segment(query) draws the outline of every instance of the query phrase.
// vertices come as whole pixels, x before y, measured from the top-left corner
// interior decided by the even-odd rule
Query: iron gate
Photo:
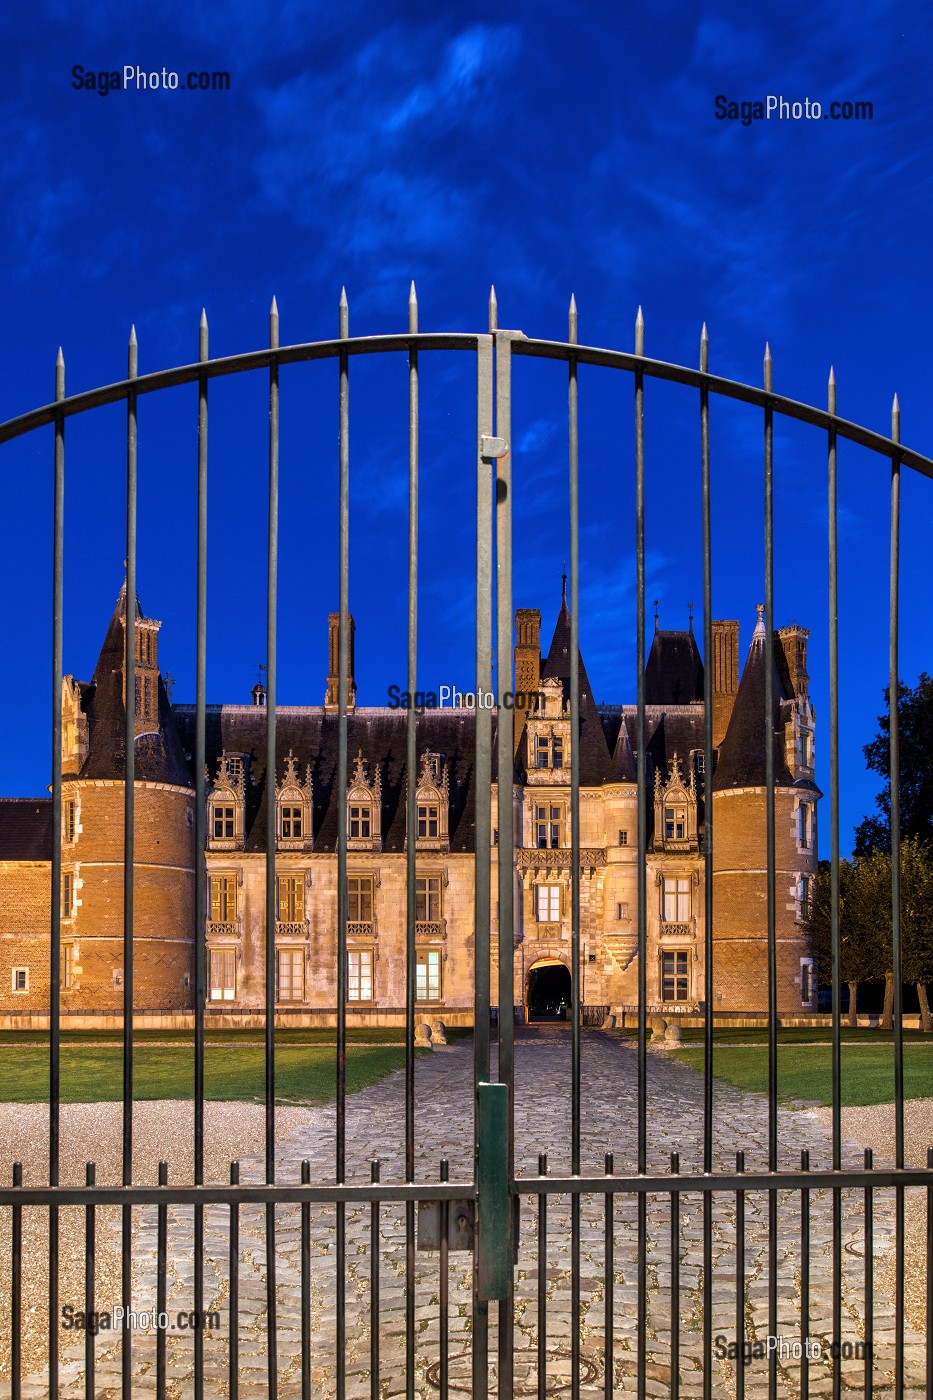
[[[773,1349],[762,1359],[749,1341],[766,1324],[769,1337],[793,1324],[799,1342],[810,1338],[812,1233],[816,1213],[824,1224],[818,1291],[828,1300],[830,1356],[819,1361],[836,1397],[843,1389],[933,1396],[933,1151],[924,1170],[905,1167],[898,862],[891,862],[895,1005],[896,1165],[845,1165],[840,1110],[837,451],[838,440],[859,444],[891,464],[890,687],[898,678],[898,541],[902,468],[933,477],[933,461],[901,445],[896,401],[889,438],[837,417],[832,378],[827,409],[817,409],[774,393],[769,355],[760,388],[711,375],[704,327],[697,369],[646,358],[640,311],[632,353],[579,345],[573,301],[566,343],[499,329],[493,293],[487,334],[423,334],[412,288],[406,334],[350,338],[347,301],[340,297],[339,338],[281,347],[274,301],[268,348],[212,360],[202,316],[198,362],[138,375],[135,335],[125,381],[67,397],[60,352],[53,402],[0,426],[0,442],[50,426],[54,432],[49,1184],[25,1181],[18,1166],[0,1204],[11,1213],[11,1396],[36,1395],[44,1383],[22,1376],[23,1213],[49,1210],[48,1394],[116,1392],[114,1378],[97,1375],[98,1342],[86,1333],[83,1367],[61,1369],[60,1210],[82,1207],[85,1215],[86,1305],[95,1306],[95,1211],[122,1208],[122,1306],[164,1310],[170,1258],[181,1234],[193,1241],[192,1305],[203,1318],[205,1295],[205,1212],[225,1245],[228,1334],[221,1344],[197,1327],[187,1374],[169,1373],[165,1331],[156,1332],[153,1364],[142,1377],[134,1370],[134,1333],[125,1319],[120,1337],[120,1393],[257,1393],[242,1385],[241,1221],[264,1214],[262,1354],[267,1394],[743,1394],[787,1391],[789,1372]],[[196,880],[194,1184],[133,1185],[134,716],[128,712],[125,763],[123,1099],[121,1186],[60,1183],[61,690],[66,423],[70,417],[124,401],[127,407],[126,595],[136,594],[137,411],[140,397],[182,384],[197,385],[196,847],[202,872],[205,851],[208,391],[212,378],[269,373],[267,762],[275,771],[280,367],[311,360],[335,361],[339,372],[339,714],[337,1095],[333,1181],[276,1178],[274,984],[275,808],[270,801],[266,828],[265,1101],[264,1181],[242,1183],[235,1162],[227,1186],[204,1184],[205,879]],[[490,987],[492,823],[489,803],[476,802],[473,1168],[451,1181],[445,1160],[435,1181],[416,1175],[415,989],[416,711],[407,717],[407,998],[403,1179],[359,1181],[360,1163],[347,1160],[347,774],[350,364],[358,356],[407,355],[409,390],[408,691],[415,694],[418,615],[419,357],[453,351],[475,359],[476,409],[476,688],[496,693],[499,851],[514,848],[513,712],[502,702],[512,674],[512,361],[518,356],[562,361],[568,369],[570,657],[578,655],[579,557],[578,378],[581,365],[631,376],[635,406],[639,976],[634,1123],[616,1123],[620,1147],[635,1139],[631,1168],[583,1159],[579,745],[571,746],[570,1172],[551,1174],[544,1154],[535,1173],[519,1172],[515,1138],[515,1032],[513,1015],[501,1014],[493,1046],[489,1006],[515,1007],[513,866],[498,860],[498,987]],[[830,767],[833,927],[832,1158],[829,1169],[781,1165],[778,1150],[774,753],[767,743],[769,1088],[766,1167],[717,1164],[714,1148],[713,1003],[706,995],[702,1135],[691,1169],[650,1160],[646,981],[645,380],[669,380],[697,394],[701,448],[704,656],[712,656],[710,395],[737,400],[763,415],[765,635],[773,637],[773,431],[775,415],[798,420],[826,436],[829,494]],[[905,1342],[904,1265],[905,1190],[922,1187],[928,1207],[926,1340]],[[878,1191],[894,1188],[895,1313],[873,1356],[875,1203]],[[403,1210],[404,1346],[388,1348],[383,1233],[388,1213]],[[475,1229],[469,1308],[458,1323],[466,1354],[450,1352],[450,1243]],[[312,1227],[325,1210],[333,1223],[332,1324],[312,1317]],[[289,1207],[298,1207],[298,1351],[281,1367],[296,1300],[286,1293],[276,1232]],[[141,1298],[133,1281],[133,1222],[155,1213],[154,1296]],[[493,713],[476,708],[476,792],[493,792]],[[347,1372],[348,1278],[356,1283],[369,1369]],[[713,982],[712,812],[707,813],[704,986]],[[853,1239],[862,1240],[861,1309],[843,1302],[845,1258]],[[550,1298],[555,1220],[569,1263],[566,1297]],[[897,710],[891,710],[892,845],[900,834]],[[798,1289],[792,1309],[779,1288],[788,1220],[797,1232],[791,1273]],[[425,1286],[415,1215],[437,1244],[437,1275]],[[808,1348],[792,1361],[793,1387],[807,1395],[816,1364]],[[711,665],[705,667],[705,772],[712,772]],[[739,1344],[724,1369],[715,1327],[726,1317]],[[571,663],[571,733],[577,734],[580,708],[578,668]],[[750,1220],[762,1254],[750,1276],[746,1261]],[[134,688],[135,658],[126,628],[127,693]],[[691,1271],[691,1318],[684,1318],[683,1272]],[[849,1342],[861,1342],[856,1370],[845,1370]],[[773,714],[772,672],[766,667],[765,716]],[[601,1231],[602,1264],[594,1285],[592,1258]],[[348,1221],[363,1273],[348,1257]]]

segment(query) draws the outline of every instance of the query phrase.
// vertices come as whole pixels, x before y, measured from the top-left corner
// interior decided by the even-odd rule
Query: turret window
[[[66,844],[73,844],[76,838],[76,822],[77,806],[75,797],[64,798],[62,805],[62,841]]]
[[[809,803],[800,803],[798,810],[798,838],[799,846],[803,849],[809,849],[812,841],[812,809]]]

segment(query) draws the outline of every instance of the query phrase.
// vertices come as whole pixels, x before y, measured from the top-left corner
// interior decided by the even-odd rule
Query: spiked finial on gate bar
[[[55,368],[55,395],[56,399],[64,398],[65,366],[62,347],[60,346],[57,354]]]
[[[900,441],[900,413],[899,402],[897,393],[895,392],[892,405],[892,428],[891,435],[893,441]]]
[[[635,355],[644,355],[644,319],[641,305],[639,305],[636,318],[635,327]]]
[[[200,360],[206,360],[208,357],[208,323],[206,313],[206,309],[202,307],[202,311],[199,326],[199,356]]]
[[[577,307],[574,294],[572,292],[570,300],[568,319],[568,341],[571,343],[577,343],[578,337],[578,320]]]
[[[490,333],[498,329],[497,302],[496,294],[494,285],[491,285],[488,304],[488,325]]]
[[[418,332],[418,308],[416,290],[414,280],[412,280],[410,290],[408,302],[409,333],[414,334]]]
[[[833,367],[831,366],[829,375],[828,386],[828,410],[830,414],[835,414],[836,410],[836,384]]]
[[[349,333],[348,328],[348,301],[345,287],[342,287],[339,303],[339,338],[347,338]]]
[[[701,329],[700,346],[700,370],[704,373],[708,372],[708,363],[709,341],[707,327],[706,323],[704,322]]]
[[[764,376],[764,387],[767,392],[770,392],[772,387],[772,361],[769,343],[766,342],[763,364]]]
[[[138,345],[134,323],[131,327],[128,344],[128,378],[132,378],[136,377],[138,368]]]
[[[275,295],[273,295],[270,311],[270,348],[278,348],[279,342],[279,314]]]

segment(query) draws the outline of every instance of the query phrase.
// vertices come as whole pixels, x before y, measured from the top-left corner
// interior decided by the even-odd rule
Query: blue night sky
[[[341,284],[348,288],[351,334],[405,330],[409,282],[417,282],[421,330],[485,330],[489,284],[497,286],[500,326],[563,340],[570,293],[577,295],[581,342],[630,349],[637,306],[644,306],[647,354],[693,364],[706,320],[713,371],[759,383],[765,341],[771,342],[776,391],[823,405],[831,363],[839,385],[839,413],[888,432],[893,392],[900,394],[903,441],[933,450],[929,279],[933,192],[930,83],[933,11],[923,4],[555,4],[513,5],[166,3],[156,6],[42,1],[3,9],[0,192],[4,336],[0,418],[51,399],[55,353],[63,345],[70,393],[124,377],[129,326],[138,329],[140,372],[196,359],[200,308],[207,307],[213,356],[266,344],[270,300],[277,295],[283,344],[335,336]],[[386,704],[386,687],[406,679],[407,373],[404,356],[351,366],[351,587],[360,704]],[[283,369],[279,703],[321,704],[326,670],[326,614],[337,605],[337,369],[325,362]],[[211,385],[208,702],[246,702],[265,648],[266,377],[261,374]],[[472,689],[475,377],[471,356],[422,356],[420,680]],[[635,700],[633,412],[630,377],[581,369],[581,645],[597,701]],[[50,778],[49,721],[52,432],[47,429],[4,447],[3,793],[42,793]],[[865,452],[840,448],[842,845],[874,799],[860,748],[874,734],[886,681],[889,469]],[[161,662],[177,679],[176,700],[194,696],[196,392],[188,386],[139,403],[139,595],[146,613],[162,619]],[[70,420],[67,431],[65,671],[89,680],[124,572],[124,408]],[[523,359],[514,373],[515,605],[541,607],[547,647],[568,552],[566,368]],[[701,602],[698,409],[694,392],[649,382],[646,392],[648,594],[666,627],[685,627],[689,601]],[[776,622],[809,626],[821,786],[828,791],[826,448],[817,432],[776,424]],[[713,402],[714,615],[740,618],[743,660],[763,591],[761,417],[740,405]],[[931,664],[926,577],[933,485],[904,473],[901,675],[910,683]],[[75,91],[71,68],[105,72],[135,63],[146,69],[230,71],[230,92]],[[715,97],[870,102],[873,121],[717,121]],[[828,854],[828,804],[824,806],[821,854]]]

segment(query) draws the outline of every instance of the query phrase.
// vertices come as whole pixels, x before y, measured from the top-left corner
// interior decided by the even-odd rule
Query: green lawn
[[[888,1034],[887,1043],[843,1044],[841,1054],[841,1101],[844,1106],[860,1106],[893,1101],[894,1091],[892,1038]],[[778,1055],[778,1096],[782,1101],[805,1100],[829,1105],[832,1101],[831,1048],[828,1044],[791,1044],[780,1044]],[[766,1094],[768,1087],[767,1044],[748,1047],[715,1044],[714,1049],[714,1075],[741,1089]],[[933,1045],[928,1037],[925,1043],[914,1038],[904,1045],[904,1098],[933,1097]],[[676,1053],[680,1061],[701,1072],[704,1064],[703,1048],[691,1045]]]
[[[122,1100],[122,1050],[118,1044],[64,1044],[61,1053],[61,1102],[101,1102]],[[276,1093],[278,1102],[318,1104],[334,1098],[336,1090],[336,1059],[333,1047],[285,1045],[276,1050]],[[205,1096],[208,1100],[255,1102],[264,1101],[264,1051],[260,1045],[208,1045],[205,1054]],[[143,1044],[134,1047],[134,1099],[193,1099],[194,1085],[193,1056],[189,1046]],[[37,1047],[24,1047],[15,1052],[0,1053],[0,1101],[28,1103],[48,1102],[48,1051]],[[351,1045],[347,1054],[347,1090],[351,1093],[375,1083],[405,1064],[403,1047]]]
[[[276,1028],[275,1037],[276,1045],[336,1045],[336,1028]],[[347,1044],[374,1045],[405,1044],[405,1030],[403,1026],[383,1027],[347,1027]],[[248,1044],[259,1045],[264,1044],[264,1027],[245,1029],[206,1029],[204,1042],[208,1045]],[[122,1045],[122,1030],[62,1030],[61,1045]],[[133,1038],[136,1045],[150,1044],[194,1046],[194,1033],[189,1030],[134,1030]],[[47,1046],[49,1042],[49,1031],[0,1030],[0,1045]],[[472,1034],[472,1027],[447,1028],[447,1040],[454,1041]]]

